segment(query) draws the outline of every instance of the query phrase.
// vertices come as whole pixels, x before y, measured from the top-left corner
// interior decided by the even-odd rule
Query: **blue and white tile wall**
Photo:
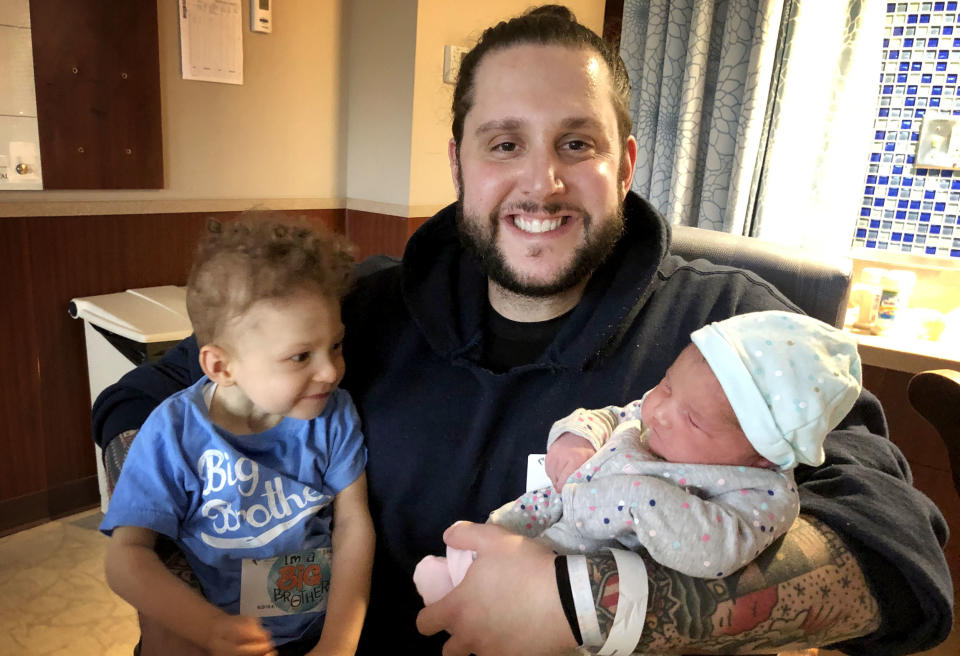
[[[956,1],[938,2],[889,2],[886,6],[886,25],[883,43],[883,60],[875,127],[875,141],[865,177],[864,193],[853,244],[857,247],[938,257],[960,258],[960,171],[915,167],[914,163],[923,115],[928,111],[960,115],[960,11]]]

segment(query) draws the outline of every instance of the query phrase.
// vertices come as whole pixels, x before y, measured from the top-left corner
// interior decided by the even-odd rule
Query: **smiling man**
[[[454,94],[450,161],[459,201],[439,212],[410,238],[401,264],[364,276],[344,305],[346,377],[342,383],[356,401],[368,443],[367,477],[377,541],[371,600],[359,653],[429,654],[499,656],[560,653],[581,643],[602,652],[763,652],[840,642],[853,654],[894,654],[926,649],[944,639],[950,628],[952,593],[941,546],[947,531],[942,517],[930,501],[911,486],[907,463],[887,438],[882,409],[868,391],[826,442],[824,466],[798,469],[802,516],[785,538],[740,572],[712,582],[683,576],[629,551],[563,557],[494,526],[479,525],[490,511],[527,490],[529,455],[542,453],[551,422],[577,408],[624,404],[654,386],[700,326],[737,314],[767,309],[798,310],[769,284],[744,271],[669,256],[670,227],[650,205],[629,190],[637,152],[628,116],[629,83],[620,58],[562,7],[547,6],[489,28],[463,60]],[[103,393],[94,410],[95,432],[102,442],[137,426],[153,403],[195,376],[195,342],[187,340],[158,366],[140,368]],[[478,554],[463,583],[440,601],[423,609],[410,577],[424,555],[443,553],[444,542]]]
[[[507,318],[529,321],[545,314],[568,311],[577,303],[590,274],[612,251],[623,232],[622,201],[628,189],[636,159],[636,143],[632,135],[621,135],[611,97],[611,71],[594,52],[558,46],[523,45],[490,53],[476,68],[472,92],[474,101],[464,120],[462,139],[450,139],[449,154],[459,199],[457,223],[461,238],[488,274],[492,308]],[[522,314],[529,309],[536,311],[534,316]]]

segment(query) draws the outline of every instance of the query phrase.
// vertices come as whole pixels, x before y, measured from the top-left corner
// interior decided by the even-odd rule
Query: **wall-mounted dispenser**
[[[915,166],[923,168],[960,169],[960,117],[948,114],[926,113],[924,117],[918,143]]]

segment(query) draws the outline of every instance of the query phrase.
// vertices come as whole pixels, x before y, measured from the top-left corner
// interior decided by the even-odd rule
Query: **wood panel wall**
[[[370,212],[347,209],[346,214],[346,235],[356,246],[356,259],[360,260],[370,255],[380,253],[401,257],[406,242],[416,229],[430,217],[407,218]]]

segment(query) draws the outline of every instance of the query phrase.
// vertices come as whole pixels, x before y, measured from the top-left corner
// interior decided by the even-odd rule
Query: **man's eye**
[[[341,351],[343,346],[343,341],[335,343],[331,348],[331,351],[336,352],[337,352]]]
[[[290,360],[296,363],[301,363],[306,361],[310,356],[309,352],[303,352],[295,355],[290,358]]]
[[[596,150],[593,142],[589,140],[579,139],[570,139],[562,143],[561,150],[573,154],[586,154]]]
[[[513,142],[502,142],[494,145],[493,150],[501,152],[513,152],[517,149],[517,144]]]

